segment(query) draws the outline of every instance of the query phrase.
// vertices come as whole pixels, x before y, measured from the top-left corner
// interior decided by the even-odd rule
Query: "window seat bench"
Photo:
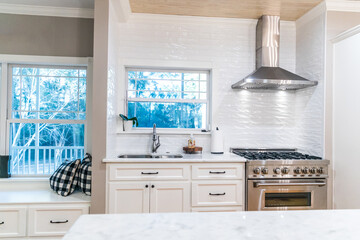
[[[0,191],[0,239],[3,239],[16,237],[16,239],[60,239],[69,229],[76,220],[83,214],[89,214],[90,202],[90,197],[80,192],[76,192],[67,197],[63,197],[50,190],[46,190]]]

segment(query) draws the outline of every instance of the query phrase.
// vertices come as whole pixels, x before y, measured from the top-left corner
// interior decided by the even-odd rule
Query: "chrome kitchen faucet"
[[[160,138],[161,137],[157,136],[156,131],[156,125],[154,122],[153,127],[153,131],[152,140],[153,140],[152,147],[152,153],[156,153],[157,149],[159,148],[161,144],[160,143]]]

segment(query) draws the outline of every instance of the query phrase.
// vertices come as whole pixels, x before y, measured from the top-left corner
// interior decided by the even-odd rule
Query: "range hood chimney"
[[[240,81],[232,85],[232,89],[264,89],[295,90],[315,86],[319,83],[316,81],[310,81],[300,76],[279,67],[279,51],[280,29],[280,16],[262,16],[258,21],[256,28],[256,70]]]

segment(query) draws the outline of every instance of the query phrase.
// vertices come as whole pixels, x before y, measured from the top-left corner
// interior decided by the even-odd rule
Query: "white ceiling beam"
[[[349,1],[339,0],[326,0],[326,7],[327,11],[336,11],[355,12],[360,12],[360,1],[355,1],[347,0]]]
[[[44,16],[68,17],[77,18],[94,18],[94,9],[76,8],[63,7],[43,6],[32,5],[14,4],[0,3],[0,13],[11,14],[33,15]]]

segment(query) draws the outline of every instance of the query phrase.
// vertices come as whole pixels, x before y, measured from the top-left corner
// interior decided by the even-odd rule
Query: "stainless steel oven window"
[[[292,193],[265,193],[265,207],[310,207],[311,205],[311,192],[296,192]]]

